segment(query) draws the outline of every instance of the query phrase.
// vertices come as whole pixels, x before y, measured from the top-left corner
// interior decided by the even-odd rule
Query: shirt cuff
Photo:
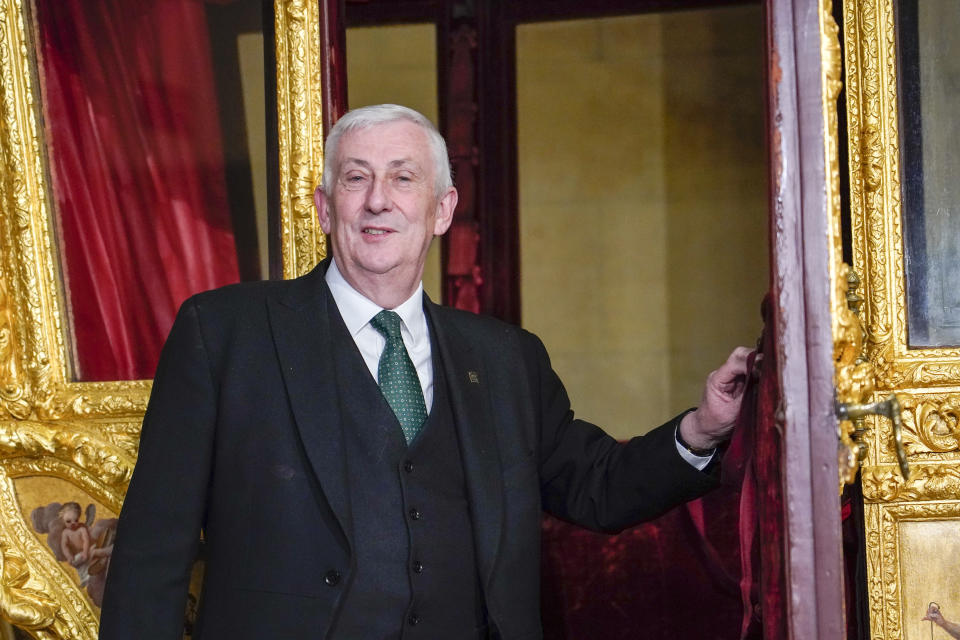
[[[695,455],[683,446],[676,437],[676,432],[675,434],[675,445],[678,453],[686,462],[698,470],[703,471],[708,465],[715,455],[715,451],[706,456]]]

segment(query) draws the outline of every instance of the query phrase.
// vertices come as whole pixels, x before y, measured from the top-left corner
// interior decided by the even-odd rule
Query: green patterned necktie
[[[416,370],[409,356],[401,336],[399,315],[392,311],[384,310],[377,314],[369,323],[386,339],[386,344],[380,358],[378,368],[378,383],[385,398],[399,421],[407,444],[413,441],[421,429],[427,417],[427,413],[421,386]]]

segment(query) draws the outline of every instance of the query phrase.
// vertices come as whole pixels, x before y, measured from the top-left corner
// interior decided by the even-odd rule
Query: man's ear
[[[327,196],[319,185],[314,192],[314,202],[321,228],[325,234],[330,234],[332,226],[330,218],[330,209]]]
[[[452,222],[454,213],[458,200],[458,193],[455,187],[451,187],[440,199],[437,205],[437,215],[435,221],[434,236],[442,236],[449,228]]]

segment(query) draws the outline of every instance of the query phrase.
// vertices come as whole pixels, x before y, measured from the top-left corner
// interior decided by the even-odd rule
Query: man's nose
[[[389,190],[385,180],[378,178],[372,181],[367,192],[366,203],[366,208],[373,213],[379,213],[389,210],[393,204],[389,194]]]

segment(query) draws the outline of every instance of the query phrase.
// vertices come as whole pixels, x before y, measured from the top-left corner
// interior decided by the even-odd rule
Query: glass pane
[[[911,0],[898,3],[898,25],[900,68],[900,90],[903,209],[908,316],[908,342],[911,347],[937,347],[960,346],[960,228],[960,159],[956,152],[960,147],[960,119],[956,115],[960,100],[960,41],[956,36],[960,28],[960,14],[956,0]]]
[[[33,0],[36,45],[55,220],[70,323],[68,328],[76,380],[111,380],[152,378],[160,349],[180,304],[191,294],[217,286],[267,276],[267,214],[263,42],[261,22],[264,8],[260,0],[201,2],[194,0]]]
[[[705,375],[721,363],[735,344],[755,344],[761,326],[759,307],[768,282],[764,124],[762,25],[760,6],[743,7],[525,25],[518,28],[517,50],[522,308],[524,326],[541,336],[580,416],[597,422],[619,439],[640,434],[683,409],[697,404]]]
[[[350,108],[385,103],[401,104],[419,111],[439,126],[438,117],[438,90],[435,25],[431,23],[347,28],[347,49],[348,99]],[[424,289],[435,302],[442,301],[442,283],[440,243],[437,239],[432,244],[427,257],[423,279]]]

